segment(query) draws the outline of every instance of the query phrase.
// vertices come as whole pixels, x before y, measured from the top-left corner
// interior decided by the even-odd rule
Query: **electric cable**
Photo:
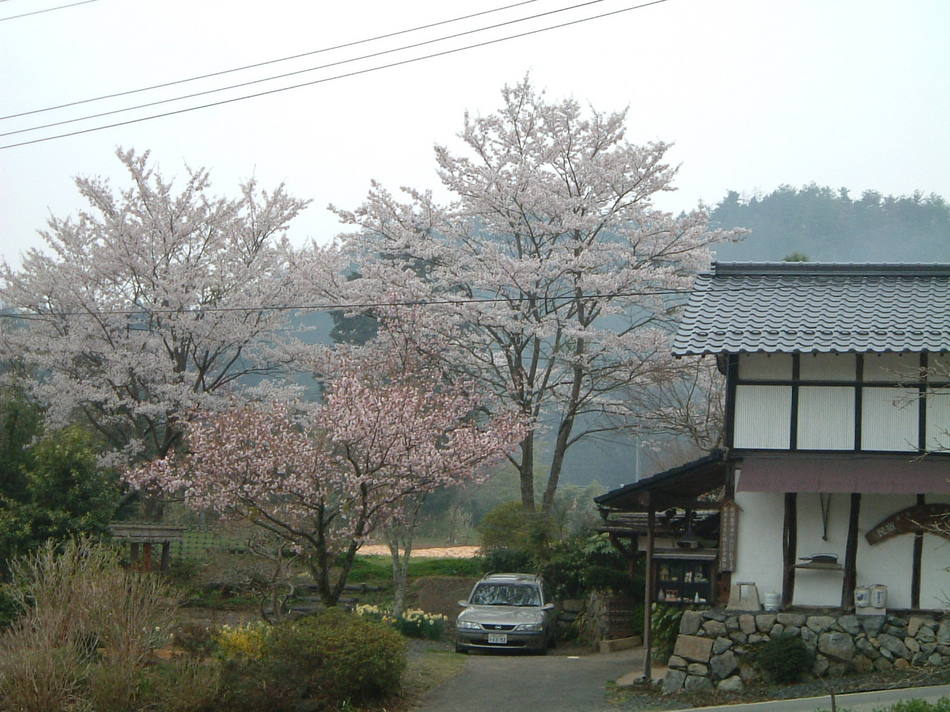
[[[33,11],[16,15],[4,17],[0,18],[0,22],[22,18],[34,15],[42,14],[77,6],[95,2],[98,0],[79,0],[81,1],[41,10]]]
[[[482,27],[464,31],[449,35],[355,57],[336,61],[320,65],[201,91],[169,98],[152,101],[128,107],[110,110],[97,113],[0,133],[0,137],[15,135],[84,121],[176,102],[254,85],[374,58],[408,50],[498,28],[603,2],[606,0],[585,0],[585,2],[562,8]]]
[[[348,78],[444,56],[538,34],[556,29],[560,29],[668,2],[670,0],[651,0],[651,1],[599,14],[515,34],[449,49],[429,54],[324,78],[218,101],[103,125],[0,146],[0,150],[3,150],[75,136],[166,117],[270,95],[304,87],[322,84],[332,81]]]
[[[283,62],[372,42],[481,16],[536,2],[539,0],[523,0],[519,2],[449,19],[443,20],[350,42],[288,56],[194,76],[165,82],[135,89],[122,91],[8,115],[0,117],[0,121],[98,101],[124,96],[186,83]]]
[[[355,303],[332,302],[308,304],[252,305],[236,307],[214,307],[96,310],[53,312],[41,314],[17,314],[0,312],[0,318],[35,320],[45,320],[50,317],[79,316],[121,316],[177,314],[189,314],[264,311],[325,311],[360,310],[387,307],[403,307],[499,303],[508,303],[520,297],[513,297],[455,298],[359,302]],[[696,293],[710,293],[759,292],[806,288],[811,289],[814,285],[806,284],[771,285],[732,287],[719,287],[712,289],[666,289],[623,291],[598,294],[551,296],[537,301],[572,301],[578,299],[608,299],[645,296],[686,296]]]

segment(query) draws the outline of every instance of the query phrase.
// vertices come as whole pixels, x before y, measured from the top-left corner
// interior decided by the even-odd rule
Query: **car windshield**
[[[477,605],[531,606],[541,606],[539,591],[536,586],[505,583],[480,583],[472,594],[470,603]]]

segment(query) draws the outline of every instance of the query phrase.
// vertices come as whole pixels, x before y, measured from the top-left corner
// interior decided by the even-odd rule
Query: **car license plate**
[[[507,634],[491,634],[491,633],[487,636],[489,644],[507,644]]]

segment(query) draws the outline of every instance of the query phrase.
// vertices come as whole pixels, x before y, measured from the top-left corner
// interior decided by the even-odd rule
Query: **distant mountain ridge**
[[[917,192],[909,196],[884,195],[874,190],[865,191],[858,200],[851,198],[847,190],[809,184],[801,188],[784,185],[767,194],[743,198],[737,191],[729,191],[711,213],[711,221],[719,228],[745,227],[752,231],[742,242],[716,247],[716,259],[723,261],[777,261],[792,253],[801,253],[811,261],[862,262],[950,262],[950,204],[940,195]]]

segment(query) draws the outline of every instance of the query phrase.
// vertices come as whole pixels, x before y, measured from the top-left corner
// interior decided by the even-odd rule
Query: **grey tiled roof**
[[[781,263],[714,263],[712,272],[698,275],[673,344],[674,355],[752,352],[835,352],[950,351],[950,264]]]

